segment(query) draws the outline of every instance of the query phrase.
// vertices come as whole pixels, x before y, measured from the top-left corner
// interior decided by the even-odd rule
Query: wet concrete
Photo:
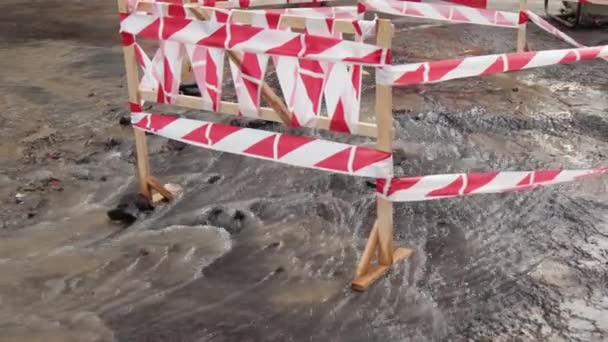
[[[477,340],[602,341],[608,339],[608,181],[604,178],[530,192],[396,205],[396,243],[414,248],[416,253],[366,293],[351,293],[348,284],[374,217],[374,197],[365,180],[293,168],[192,147],[176,148],[160,138],[148,138],[154,173],[160,178],[180,185],[186,190],[176,201],[145,215],[129,227],[107,221],[105,212],[136,187],[131,130],[118,124],[125,111],[126,93],[114,4],[76,1],[31,1],[27,7],[11,1],[0,3],[0,197],[0,341],[299,341],[310,340],[375,341]],[[395,90],[397,173],[408,175],[476,170],[524,170],[540,167],[587,167],[605,163],[608,149],[608,70],[602,60],[577,64]],[[459,25],[441,25],[415,30],[420,21],[399,23],[394,55],[399,62],[514,50],[515,31]],[[530,44],[535,50],[567,46],[539,30],[530,27]],[[592,45],[607,38],[606,29],[575,32],[582,43]],[[367,79],[363,111],[368,118],[372,110],[373,87]],[[308,134],[364,144],[370,141],[315,131]],[[215,115],[186,112],[192,117],[215,119]]]

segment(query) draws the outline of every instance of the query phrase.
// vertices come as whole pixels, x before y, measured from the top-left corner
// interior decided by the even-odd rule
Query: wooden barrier
[[[439,69],[442,75],[446,75],[448,70],[454,70],[458,67],[464,65],[458,77],[467,77],[507,71],[507,62],[509,58],[518,61],[519,68],[523,69],[536,53],[528,53],[515,56],[505,55],[471,57],[478,59],[473,69],[461,59],[439,62],[434,64],[424,63],[396,66],[376,62],[377,71],[397,71],[397,79],[412,73],[412,81],[396,80],[392,75],[377,77],[375,87],[375,123],[365,122],[354,122],[356,134],[377,138],[375,153],[384,154],[384,161],[391,166],[391,170],[381,175],[372,173],[371,177],[392,178],[392,163],[393,119],[392,86],[431,82],[441,80],[429,77],[429,70]],[[414,250],[407,248],[395,248],[393,241],[393,204],[389,197],[390,180],[378,179],[380,189],[384,183],[386,188],[377,190],[377,216],[362,254],[352,284],[352,289],[360,291],[365,290],[389,271],[392,265],[410,256]],[[132,32],[123,37],[123,47],[127,78],[129,97],[134,112],[142,112],[140,106],[142,101],[157,102],[157,91],[140,86],[137,57]],[[148,154],[144,130],[135,129],[139,191],[149,199],[160,198],[170,200],[175,196],[151,175]],[[259,118],[289,125],[293,119],[289,107],[263,79],[257,81],[261,86],[261,95],[271,107],[259,107]],[[394,30],[391,21],[387,19],[375,19],[375,31],[376,45],[368,45],[377,55],[383,54],[377,60],[388,60]],[[197,25],[215,16],[219,10],[190,3],[182,5],[181,15],[189,20],[182,19],[180,30],[190,24]],[[513,13],[509,13],[509,27],[518,29],[517,48],[518,52],[526,51],[526,26],[527,0],[520,0],[520,20],[518,27]],[[172,105],[201,110],[206,109],[200,97],[177,94],[172,94]],[[361,34],[361,28],[357,20],[332,18],[335,32],[350,34]],[[307,17],[291,14],[282,14],[279,27],[300,30],[305,29]],[[233,10],[229,18],[233,24],[248,25],[253,23],[253,12],[242,10]],[[156,10],[169,11],[167,3],[156,3],[145,0],[138,2],[137,11],[152,13]],[[221,100],[216,104],[217,112],[232,115],[240,115],[239,103]],[[342,162],[348,158],[347,167],[334,169],[334,172],[348,171],[352,175],[358,147],[350,146],[346,157],[340,156]],[[570,51],[555,51],[541,51],[538,56],[549,56],[552,63],[557,60],[569,61]],[[278,162],[280,135],[272,134],[272,153],[259,155]],[[601,57],[608,58],[607,52],[596,47],[583,51],[585,59]],[[239,68],[243,60],[241,53],[227,49],[227,57]],[[319,116],[315,122],[315,128],[329,129],[331,124],[329,116]],[[212,143],[210,137],[212,123],[206,123],[205,146],[211,148]],[[118,7],[121,14],[128,15],[128,0],[118,0]],[[260,5],[285,2],[285,0],[257,0],[250,3]],[[401,200],[409,200],[404,194],[407,187],[399,189],[399,179],[392,179],[396,182],[395,189],[401,192]],[[481,13],[496,13],[492,18],[498,26],[499,12],[486,11]],[[156,128],[146,127],[141,118],[140,127],[153,132]],[[390,14],[397,9],[382,7],[384,11]],[[141,113],[141,117],[151,121],[149,114]],[[484,18],[477,24],[488,24],[487,18]],[[217,2],[227,6],[235,1]],[[153,33],[163,36],[162,28]],[[480,63],[486,63],[488,70],[483,70]],[[463,195],[464,188],[459,188],[457,195]],[[536,60],[533,66],[541,65],[542,61]],[[180,135],[175,138],[182,141],[185,136]],[[274,30],[273,35],[282,34],[282,32]],[[399,2],[393,2],[393,6],[400,7]],[[301,41],[314,37],[300,37]],[[336,45],[348,44],[340,40]],[[309,163],[303,167],[317,167]],[[415,12],[415,16],[421,16],[422,12]],[[495,68],[499,61],[503,67]],[[560,173],[553,172],[554,178]],[[299,59],[305,54],[297,54]],[[374,264],[374,254],[378,258]],[[385,4],[376,2],[381,7]],[[162,20],[158,27],[163,27]],[[413,197],[420,198],[419,193]],[[233,129],[227,126],[222,129]],[[292,2],[308,2],[306,0]],[[365,44],[358,44],[358,48]],[[555,58],[556,54],[562,58]],[[368,172],[364,176],[371,176]]]
[[[412,253],[412,249],[400,248],[395,250],[393,243],[393,203],[378,196],[377,201],[377,219],[372,229],[352,284],[353,289],[361,291],[366,289],[375,281],[387,273],[393,264],[408,257]],[[393,127],[392,104],[392,86],[376,85],[376,123],[359,122],[357,126],[357,134],[377,138],[377,150],[392,152]],[[141,193],[150,199],[155,198],[171,199],[173,196],[151,173],[144,131],[135,129],[138,174]],[[156,102],[156,92],[139,87],[139,79],[138,66],[133,46],[124,46],[124,54],[130,103]],[[290,124],[290,114],[285,104],[270,87],[265,84],[261,94],[271,106],[260,108],[260,119]],[[376,45],[390,49],[393,33],[393,27],[390,20],[378,19],[376,26]],[[202,9],[196,4],[186,4],[184,7],[186,16],[194,19],[207,20],[212,14],[209,8]],[[196,109],[203,109],[199,97],[179,94],[172,105]],[[294,29],[305,29],[305,17],[294,15],[286,15],[281,18],[280,27]],[[351,19],[335,19],[334,30],[341,33],[354,34],[358,29]],[[218,113],[239,115],[239,106],[237,102],[220,101]],[[250,11],[234,10],[230,19],[235,23],[250,24],[252,19]],[[140,1],[137,10],[153,13],[154,6],[161,8],[167,4]],[[317,119],[316,128],[328,129],[330,124],[329,117],[322,116]],[[228,57],[239,65],[241,58],[235,51],[227,51]],[[120,13],[127,13],[127,0],[118,0]],[[378,256],[377,264],[373,265],[373,256],[376,252]]]

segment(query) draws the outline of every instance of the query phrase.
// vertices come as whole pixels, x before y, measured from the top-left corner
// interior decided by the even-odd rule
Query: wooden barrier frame
[[[387,273],[393,264],[408,257],[412,253],[412,249],[404,248],[393,249],[393,203],[385,199],[377,196],[377,218],[372,228],[351,286],[355,290],[362,291],[370,287],[374,282]],[[392,100],[392,86],[376,84],[376,124],[359,122],[357,134],[373,137],[377,137],[377,149],[392,152],[393,129]],[[156,197],[171,200],[174,195],[151,175],[145,133],[134,128],[139,185],[139,192],[151,200]],[[156,102],[156,94],[153,90],[140,89],[138,66],[133,45],[123,47],[129,97],[129,102],[138,104],[142,101]],[[273,90],[264,83],[262,94],[272,108],[261,108],[261,119],[286,123],[290,122],[289,113],[286,106]],[[376,45],[390,49],[393,35],[393,25],[389,19],[377,19],[376,34]],[[196,109],[203,109],[199,97],[178,94],[173,105]],[[293,28],[304,28],[304,16],[288,15],[281,22],[282,26]],[[343,33],[356,33],[352,20],[335,19],[335,29]],[[219,113],[238,115],[239,111],[238,102],[220,101]],[[188,13],[202,20],[209,18],[209,13],[193,5],[186,5]],[[232,21],[246,24],[250,22],[250,15],[245,11],[236,11]],[[319,117],[317,127],[327,129],[330,122],[328,117]],[[122,14],[128,12],[127,0],[117,0],[119,10]],[[228,57],[236,63],[240,63],[240,55],[233,51],[227,51]],[[150,4],[142,1],[138,10],[149,8]],[[377,252],[377,263],[373,266],[372,259]]]

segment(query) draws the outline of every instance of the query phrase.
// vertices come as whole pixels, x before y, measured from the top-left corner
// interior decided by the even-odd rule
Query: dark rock
[[[94,92],[90,92],[88,95],[88,97],[92,97],[96,95],[95,94]]]
[[[106,150],[110,150],[117,146],[119,146],[122,144],[122,140],[119,138],[112,137],[108,139],[104,144]]]
[[[141,194],[131,194],[124,195],[120,200],[119,203],[115,208],[108,211],[107,214],[110,219],[114,221],[119,221],[127,224],[131,224],[144,213],[148,212],[154,209],[154,208],[148,199]]]
[[[518,92],[519,90],[519,88],[517,87],[513,87],[512,90],[514,92]]]
[[[274,126],[276,125],[272,122],[259,119],[253,119],[242,117],[236,117],[238,118],[234,118],[228,123],[231,125],[246,128],[251,128],[255,129],[264,128],[269,128]]]
[[[168,140],[166,144],[164,145],[164,149],[171,151],[182,151],[187,145],[188,144],[179,141],[173,140]]]
[[[233,216],[234,219],[239,221],[243,221],[246,217],[245,213],[239,210],[236,210]]]
[[[216,207],[204,212],[202,220],[204,224],[225,228],[231,235],[239,234],[248,224],[248,215],[244,212],[240,210],[234,210],[222,207]]]
[[[131,119],[129,115],[127,114],[123,115],[121,115],[119,119],[119,124],[122,126],[127,126],[131,124]]]
[[[207,177],[206,183],[210,184],[214,184],[221,180],[224,177],[221,175],[217,174],[215,175],[211,175],[208,179]]]

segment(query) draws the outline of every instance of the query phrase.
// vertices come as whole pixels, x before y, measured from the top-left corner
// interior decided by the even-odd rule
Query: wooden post
[[[175,195],[168,190],[157,180],[151,176],[145,132],[134,128],[134,132],[138,173],[139,190],[141,194],[145,196],[148,200],[153,201],[152,187],[163,197],[168,200],[172,200]],[[125,64],[127,80],[127,85],[130,103],[137,104],[141,104],[141,99],[139,91],[139,77],[138,66],[134,49],[134,45],[131,44],[127,46],[123,46],[123,52]],[[128,13],[128,7],[127,0],[117,0],[119,13]]]
[[[375,106],[378,135],[376,149],[392,153],[393,128],[392,101],[392,86],[376,84],[376,102]],[[379,256],[379,264],[384,265],[391,265],[393,261],[393,207],[392,202],[378,197],[377,202],[377,215],[378,237],[380,247]],[[393,29],[391,21],[387,19],[379,19],[377,27],[377,45],[383,48],[390,48],[393,34]]]
[[[526,49],[526,31],[527,19],[526,22],[520,23],[519,24],[517,39],[517,52],[524,52]],[[527,0],[520,0],[520,19],[521,21],[522,14],[526,14],[527,8]]]
[[[411,249],[403,248],[393,249],[393,205],[391,201],[377,196],[377,219],[373,227],[360,260],[352,286],[354,290],[362,291],[368,288],[378,279],[388,272],[391,266],[396,262],[407,257],[412,253]],[[393,130],[392,99],[392,86],[383,85],[376,83],[376,105],[377,142],[376,149],[392,153]],[[386,19],[377,19],[377,45],[384,48],[390,48],[393,34],[393,27],[391,21]],[[377,253],[377,267],[371,268],[371,262],[376,251]]]
[[[148,151],[145,136],[145,132],[134,128],[138,174],[139,186],[140,193],[151,200],[152,197],[148,181],[150,173]],[[123,50],[127,80],[127,85],[129,97],[129,102],[139,104],[141,103],[138,89],[139,85],[139,76],[137,62],[133,44],[127,46],[123,46]],[[118,0],[118,8],[120,13],[128,13],[128,7],[127,0]]]

